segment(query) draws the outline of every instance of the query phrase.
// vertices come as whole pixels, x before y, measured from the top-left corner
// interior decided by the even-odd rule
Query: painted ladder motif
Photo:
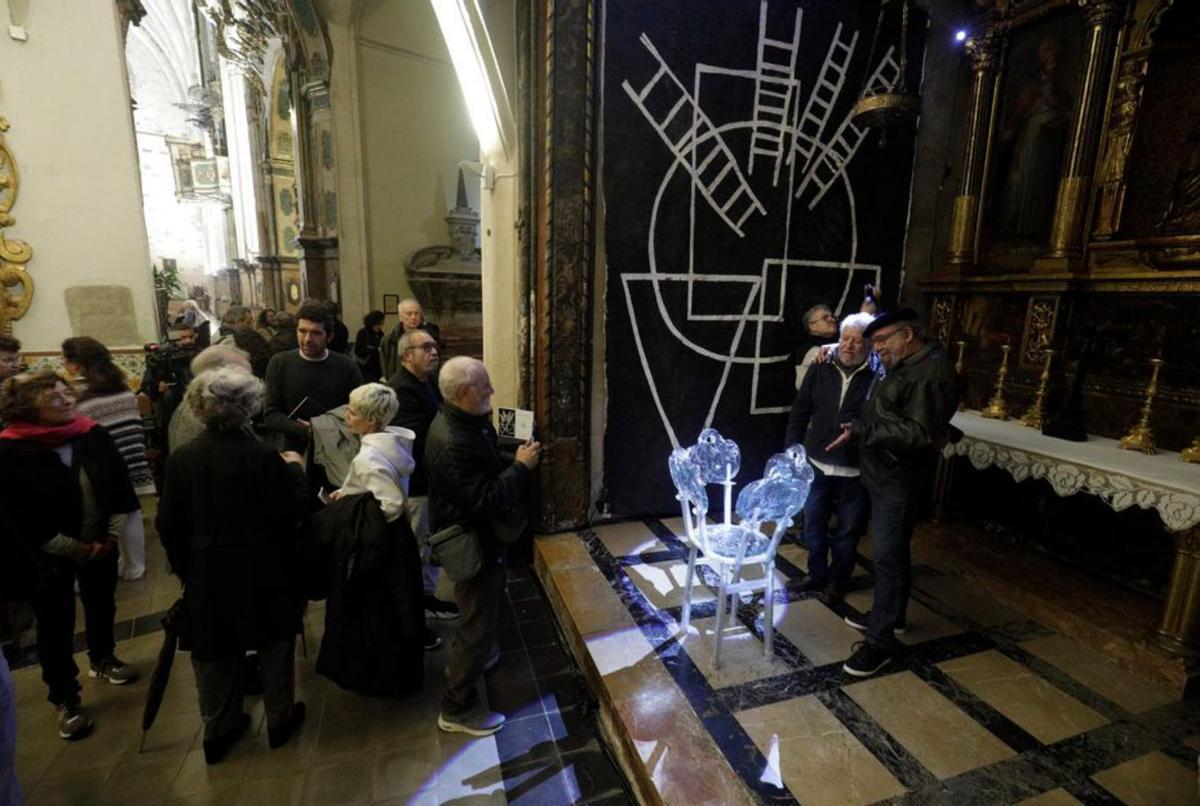
[[[836,180],[840,177],[869,132],[867,128],[859,127],[852,122],[852,112],[848,112],[835,134],[812,161],[795,194],[796,199],[813,183],[817,191],[807,207],[812,210]],[[891,91],[899,80],[899,65],[892,56],[894,48],[889,48],[868,81],[865,96]]]
[[[749,152],[748,172],[753,175],[756,157],[767,158],[773,165],[772,184],[777,186],[784,148],[784,137],[789,128],[800,86],[794,77],[801,32],[802,9],[796,9],[792,42],[768,38],[766,34],[768,0],[761,0],[760,8],[757,65],[755,83],[754,125]]]
[[[636,90],[625,80],[621,86],[671,151],[677,162],[691,174],[695,188],[727,225],[740,237],[744,237],[743,225],[753,213],[765,214],[766,209],[752,191],[732,152],[709,118],[664,61],[647,36],[643,34],[639,39],[659,64],[659,69],[640,90]],[[658,115],[651,111],[650,105],[666,107],[665,113]],[[653,92],[656,97],[647,102]]]
[[[845,82],[850,62],[857,44],[858,32],[854,32],[848,40],[842,38],[843,24],[838,23],[832,38],[816,84],[811,93],[797,124],[793,144],[793,149],[788,158],[789,165],[799,156],[799,169],[807,172],[811,160],[820,143],[820,135],[824,130]]]

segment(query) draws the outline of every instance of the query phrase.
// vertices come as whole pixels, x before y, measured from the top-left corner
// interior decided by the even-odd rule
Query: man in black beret
[[[827,452],[850,442],[858,447],[861,478],[871,501],[875,585],[873,606],[867,618],[845,617],[846,624],[867,634],[843,667],[845,672],[858,677],[868,677],[884,667],[902,647],[895,636],[906,631],[905,616],[911,582],[911,540],[918,506],[929,489],[938,451],[949,437],[949,423],[961,398],[961,384],[952,360],[937,345],[926,341],[917,313],[907,307],[881,314],[862,333],[879,357],[887,373],[864,406],[858,419],[843,424],[840,435],[827,447]]]

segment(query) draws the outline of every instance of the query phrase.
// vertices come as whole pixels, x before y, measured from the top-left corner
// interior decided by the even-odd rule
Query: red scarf
[[[76,415],[69,423],[50,425],[20,421],[10,424],[0,432],[0,439],[29,440],[53,448],[58,448],[66,442],[87,432],[97,425],[96,421],[82,415]]]

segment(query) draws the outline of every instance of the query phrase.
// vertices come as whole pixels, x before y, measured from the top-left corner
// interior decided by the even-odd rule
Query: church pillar
[[[1048,257],[1034,262],[1034,271],[1068,271],[1071,261],[1077,261],[1081,253],[1089,198],[1090,180],[1094,165],[1108,77],[1111,70],[1117,27],[1124,5],[1120,0],[1089,0],[1083,8],[1088,27],[1087,52],[1072,127],[1072,135],[1067,146],[1051,230]]]
[[[955,198],[946,262],[949,272],[958,274],[974,262],[976,233],[980,197],[986,162],[988,138],[994,115],[998,80],[997,63],[1000,41],[995,32],[989,28],[981,35],[967,40],[966,49],[972,65],[972,86],[968,128],[964,151],[960,194]]]
[[[593,77],[594,31],[593,2],[535,5],[542,10],[539,47],[545,47],[541,74],[535,82],[538,139],[532,148],[545,162],[542,184],[536,188],[536,245],[532,279],[534,306],[533,405],[545,450],[542,462],[540,507],[537,528],[557,531],[586,522],[590,503],[591,351],[593,276]]]
[[[284,310],[285,302],[282,271],[282,262],[279,256],[273,255],[261,255],[257,258],[262,281],[262,298],[261,303],[264,308],[269,308],[279,311]]]
[[[315,81],[304,86],[301,91],[303,103],[298,108],[304,111],[299,122],[300,136],[301,190],[305,202],[302,206],[303,224],[298,240],[304,253],[305,294],[313,298],[340,300],[337,227],[338,215],[332,122],[329,88],[324,81]]]

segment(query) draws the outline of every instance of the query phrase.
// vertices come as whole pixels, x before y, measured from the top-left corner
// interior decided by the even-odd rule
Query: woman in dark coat
[[[7,568],[5,576],[24,590],[11,590],[6,583],[5,598],[27,598],[33,602],[38,625],[38,654],[51,703],[58,708],[58,730],[63,739],[78,739],[90,732],[93,723],[80,704],[78,669],[73,659],[75,626],[75,585],[77,581],[85,618],[91,677],[125,685],[138,677],[134,668],[115,657],[114,625],[117,572],[117,543],[128,515],[140,508],[125,463],[108,433],[94,421],[76,413],[73,392],[54,372],[43,371],[10,377],[0,388],[0,419],[8,424],[0,433],[0,508],[4,513],[5,564],[20,564],[19,574]]]
[[[198,375],[189,386],[184,402],[206,426],[202,434],[170,454],[156,524],[173,572],[181,578],[204,731],[204,749],[207,763],[219,761],[251,722],[243,711],[240,672],[245,651],[257,650],[262,669],[262,684],[270,747],[280,747],[304,720],[304,704],[294,701],[294,638],[300,629],[304,597],[299,582],[299,524],[304,515],[306,497],[300,456],[291,452],[282,456],[246,432],[245,424],[262,406],[263,388],[259,380],[241,369],[223,368]]]

